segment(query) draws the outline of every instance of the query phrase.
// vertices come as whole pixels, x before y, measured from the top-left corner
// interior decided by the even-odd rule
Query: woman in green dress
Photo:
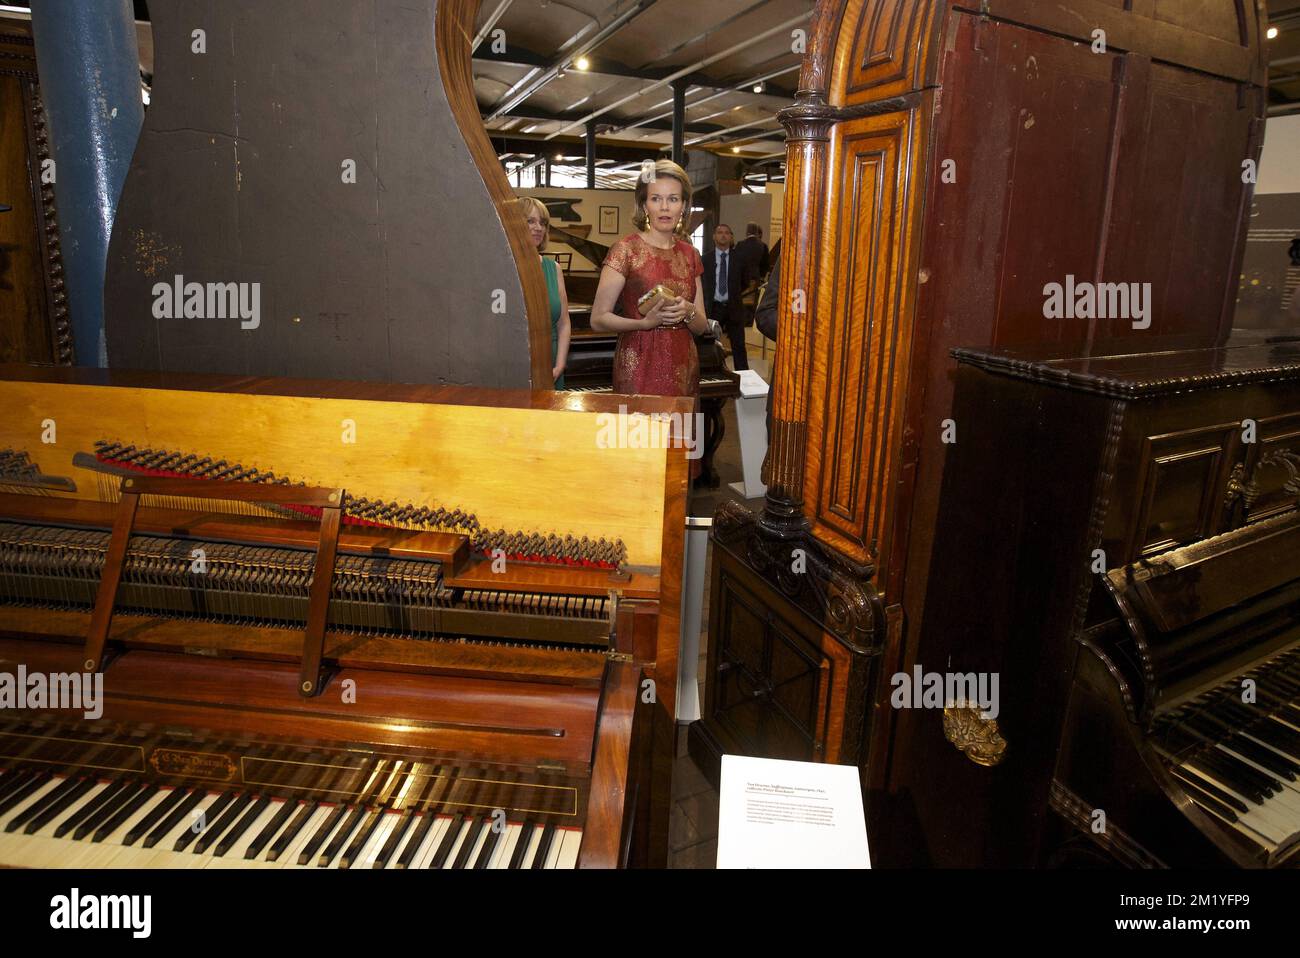
[[[541,260],[548,293],[552,334],[553,374],[556,389],[565,389],[564,374],[570,344],[571,330],[567,296],[562,272],[554,258],[541,256]],[[522,197],[520,202],[524,212],[531,239],[540,256],[545,248],[549,232],[549,216],[544,204],[532,197]]]

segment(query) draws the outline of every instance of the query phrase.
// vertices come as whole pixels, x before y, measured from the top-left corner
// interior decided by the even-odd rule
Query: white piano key
[[[443,870],[452,869],[461,846],[472,835],[474,819],[467,818],[461,822],[459,831],[449,853],[441,866]]]
[[[1243,813],[1238,812],[1240,821],[1258,833],[1269,842],[1276,844],[1285,839],[1285,827],[1274,821],[1272,815],[1268,814],[1263,807],[1246,796],[1237,792],[1232,786],[1210,772],[1203,772],[1198,769],[1184,766],[1185,771],[1207,780],[1247,805],[1250,811]]]
[[[494,870],[507,868],[514,848],[522,832],[522,823],[512,822],[507,822],[506,831],[498,845],[487,867]]]
[[[75,859],[80,850],[76,847],[78,843],[71,840],[71,831],[61,838],[55,838],[54,834],[58,827],[92,802],[109,786],[110,782],[102,781],[97,783],[78,800],[60,813],[30,838],[37,839],[37,843],[29,846],[31,858],[21,860],[34,868],[76,868]]]
[[[188,811],[150,851],[149,862],[141,867],[154,868],[191,868],[196,867],[193,848],[198,836],[191,840],[185,850],[179,852],[174,849],[175,842],[188,831],[192,830],[199,821],[199,814],[205,815],[220,797],[222,793],[213,791],[205,794],[198,804]]]
[[[358,861],[350,867],[357,868],[372,869],[392,833],[393,829],[400,823],[402,816],[400,812],[390,810],[386,810],[383,814],[380,822]]]
[[[45,782],[24,799],[16,804],[0,817],[0,834],[4,834],[2,829],[28,809],[45,801],[46,797],[62,786],[64,781],[63,776],[51,776],[49,780]]]
[[[541,836],[544,829],[544,825],[538,824],[534,824],[531,829],[531,833],[520,840],[526,840],[525,852],[524,856],[520,863],[520,870],[530,869],[539,845]]]
[[[1275,807],[1285,810],[1292,818],[1295,828],[1300,828],[1300,794],[1295,791],[1295,783],[1288,782],[1285,778],[1271,771],[1243,754],[1228,746],[1221,747],[1239,761],[1281,783],[1283,787],[1283,791],[1266,799],[1266,804]]]
[[[566,834],[566,829],[556,827],[552,837],[552,841],[547,853],[546,859],[542,867],[545,869],[555,869],[560,856],[562,844],[562,839]]]
[[[283,868],[289,870],[314,869],[318,867],[316,863],[320,848],[317,849],[317,855],[312,857],[306,864],[298,865],[298,859],[302,852],[311,842],[319,828],[326,822],[336,809],[336,805],[321,805],[304,825],[290,846],[281,857],[280,863]],[[328,835],[321,847],[328,845]]]
[[[464,866],[465,870],[473,870],[479,854],[491,833],[491,820],[477,817],[472,820],[474,824],[472,833],[473,844]]]
[[[151,796],[147,802],[100,842],[96,844],[99,849],[98,853],[93,853],[84,866],[88,868],[124,868],[137,867],[132,863],[139,855],[139,842],[130,847],[123,845],[124,838],[138,820],[143,818],[157,805],[165,800],[171,790],[165,790]],[[89,835],[82,841],[90,841]]]
[[[450,827],[452,820],[451,816],[437,815],[434,825],[430,829],[426,840],[412,862],[410,868],[415,869],[425,869],[429,867],[439,845]]]
[[[562,869],[573,869],[577,867],[578,856],[582,840],[582,830],[574,828],[564,828],[565,837],[563,845],[555,867]]]

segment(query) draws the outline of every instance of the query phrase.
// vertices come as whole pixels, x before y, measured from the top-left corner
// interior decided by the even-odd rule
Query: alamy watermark
[[[146,894],[118,895],[103,895],[83,894],[74,886],[68,895],[56,895],[51,899],[50,927],[57,930],[104,929],[127,929],[137,940],[151,936],[151,896]]]
[[[95,720],[103,715],[103,676],[102,672],[88,673],[56,673],[28,672],[25,665],[19,664],[15,673],[0,673],[0,709],[67,710],[82,710],[84,719]]]
[[[171,283],[159,282],[153,286],[153,317],[159,319],[240,319],[241,328],[248,330],[260,327],[260,283],[215,283],[185,282],[183,275],[176,275]]]
[[[940,673],[924,671],[918,663],[911,673],[903,672],[895,673],[890,680],[893,690],[890,701],[895,709],[935,709],[978,706],[984,719],[995,720],[1000,712],[999,691],[999,672]]]
[[[1133,329],[1144,330],[1151,327],[1152,283],[1107,283],[1077,282],[1071,273],[1064,283],[1050,283],[1044,286],[1043,293],[1045,298],[1043,316],[1048,319],[1119,319],[1131,321]]]
[[[703,414],[659,413],[631,413],[625,404],[620,404],[618,413],[602,413],[597,416],[596,446],[602,449],[638,449],[683,448],[687,450],[687,458],[692,460],[702,458],[704,451],[701,438],[705,431]],[[665,432],[660,426],[667,422],[669,429]]]

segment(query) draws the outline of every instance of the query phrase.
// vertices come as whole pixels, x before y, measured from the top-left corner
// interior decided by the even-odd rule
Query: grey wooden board
[[[500,218],[450,111],[435,58],[434,17],[437,0],[274,0],[150,0],[157,60],[152,102],[118,208],[109,253],[105,297],[108,356],[113,367],[526,388],[529,384],[528,327],[522,285]],[[155,318],[155,283],[172,283],[178,274],[188,283],[260,283],[260,326],[244,330],[237,318]],[[207,53],[191,52],[195,29],[206,30]],[[356,161],[356,184],[344,184],[342,163]],[[496,290],[504,297],[505,313],[492,312]]]

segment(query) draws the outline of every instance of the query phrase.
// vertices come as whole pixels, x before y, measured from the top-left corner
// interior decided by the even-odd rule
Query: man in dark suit
[[[752,274],[751,280],[761,283],[770,271],[770,257],[769,250],[762,238],[763,231],[757,223],[749,223],[746,228],[746,239],[740,243],[736,245],[736,251],[740,260]]]
[[[742,296],[748,278],[745,263],[740,260],[733,248],[734,236],[729,226],[720,223],[714,232],[714,248],[704,256],[704,272],[702,280],[707,315],[718,322],[726,331],[731,344],[734,370],[739,371],[748,368],[744,338],[745,318]]]

